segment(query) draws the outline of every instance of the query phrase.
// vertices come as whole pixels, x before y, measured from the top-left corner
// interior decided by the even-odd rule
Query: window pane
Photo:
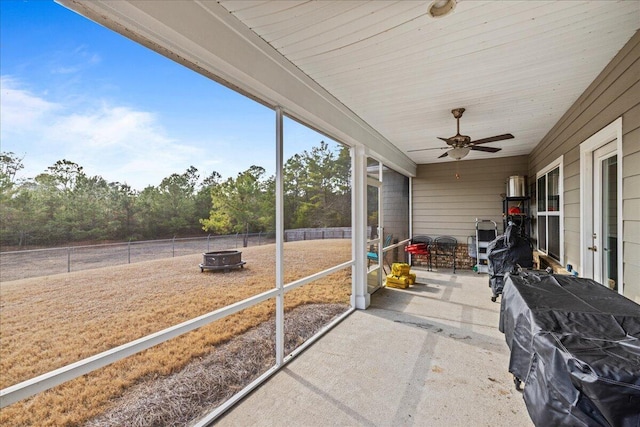
[[[617,181],[617,156],[612,156],[602,162],[603,179],[602,206],[603,213],[602,218],[603,249],[601,253],[605,277],[609,279],[609,285],[613,290],[617,290],[618,275],[617,270],[617,233],[618,217],[617,200],[618,196]]]
[[[557,168],[547,174],[548,180],[548,204],[547,211],[559,211],[559,168]]]
[[[547,252],[547,217],[544,215],[538,215],[538,249],[543,250],[541,251]]]
[[[379,216],[378,211],[379,204],[378,200],[378,188],[369,184],[367,187],[367,234],[368,238],[373,239],[378,238],[378,230],[379,224],[378,220]]]
[[[409,178],[395,171],[385,167],[383,174],[383,186],[382,184],[384,221],[385,234],[393,234],[393,240],[403,240],[409,238]]]
[[[377,180],[381,179],[380,178],[380,176],[379,167],[380,165],[378,161],[372,158],[367,158],[367,175]]]
[[[539,178],[537,184],[537,211],[540,212],[546,211],[546,175]]]
[[[548,254],[556,260],[560,260],[560,216],[548,216]]]
[[[383,179],[382,190],[383,212],[385,247],[409,238],[409,178],[391,169],[384,167],[383,172]],[[385,252],[385,263],[402,262],[407,262],[407,255],[403,247],[397,247]]]
[[[284,122],[284,161],[283,172],[285,245],[284,243],[285,265],[285,283],[313,274],[349,260],[351,256],[351,197],[350,178],[351,160],[349,148],[286,116]],[[297,256],[310,257],[305,259],[303,267],[293,260]],[[309,303],[316,302],[308,299]]]

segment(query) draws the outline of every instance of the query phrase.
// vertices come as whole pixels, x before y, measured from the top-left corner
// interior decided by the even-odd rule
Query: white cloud
[[[63,158],[81,164],[88,175],[99,175],[109,181],[126,182],[134,188],[141,189],[148,185],[157,185],[165,177],[173,173],[181,173],[192,164],[197,167],[200,160],[206,160],[202,150],[192,145],[181,143],[168,135],[156,114],[123,106],[114,106],[102,102],[97,105],[87,105],[81,110],[70,111],[63,105],[44,99],[21,87],[17,81],[8,77],[2,77],[2,109],[0,113],[0,127],[2,131],[2,151],[12,151],[20,155],[25,154],[23,177],[34,177],[56,161]],[[212,172],[202,170],[203,174]]]
[[[174,172],[176,168],[188,162],[195,150],[180,144],[167,136],[165,131],[154,114],[125,107],[104,105],[97,110],[60,117],[47,132],[47,136],[50,141],[65,147],[71,160],[81,164],[92,174],[100,175],[110,181],[125,181],[137,188],[149,185],[157,185],[161,179]]]
[[[29,91],[21,88],[19,82],[10,76],[0,76],[0,112],[2,139],[5,140],[5,134],[9,135],[26,131],[31,131],[43,122],[47,120],[50,115],[61,109],[60,105],[46,100],[37,96]]]

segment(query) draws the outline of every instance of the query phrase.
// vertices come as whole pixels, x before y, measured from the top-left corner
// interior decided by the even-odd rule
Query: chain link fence
[[[122,243],[61,247],[55,248],[0,252],[0,278],[2,282],[26,278],[132,263],[161,258],[167,258],[206,252],[225,250],[243,247],[245,239],[248,246],[256,246],[276,242],[273,234],[258,233],[246,235],[239,234],[233,235],[197,237],[193,238],[180,238],[146,241],[134,241]]]
[[[245,234],[169,239],[80,246],[72,246],[55,248],[0,252],[0,282],[43,276],[68,272],[133,263],[161,258],[165,258],[268,244],[275,242],[275,235],[264,233]],[[346,227],[285,230],[285,241],[351,238],[351,227]]]

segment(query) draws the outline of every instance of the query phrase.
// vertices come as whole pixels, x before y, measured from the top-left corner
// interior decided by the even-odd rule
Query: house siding
[[[455,237],[459,243],[466,244],[468,236],[475,236],[475,218],[497,221],[500,234],[503,230],[502,223],[502,202],[509,176],[527,174],[527,155],[483,160],[474,160],[418,165],[417,174],[413,181],[413,235],[427,235],[433,237],[447,235]]]
[[[632,37],[531,153],[529,160],[528,176],[534,176],[539,170],[563,155],[564,169],[563,191],[564,223],[564,263],[571,263],[581,272],[580,256],[580,144],[606,126],[622,116],[622,159],[623,249],[623,271],[624,295],[640,303],[640,31]]]

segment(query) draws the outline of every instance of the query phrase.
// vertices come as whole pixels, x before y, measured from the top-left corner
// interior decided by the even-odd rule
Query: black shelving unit
[[[530,201],[530,197],[505,197],[503,200],[503,230],[506,230],[509,222],[512,222],[519,228],[522,235],[527,237],[531,237],[531,222]],[[516,206],[520,209],[520,213],[509,213],[509,208]]]

